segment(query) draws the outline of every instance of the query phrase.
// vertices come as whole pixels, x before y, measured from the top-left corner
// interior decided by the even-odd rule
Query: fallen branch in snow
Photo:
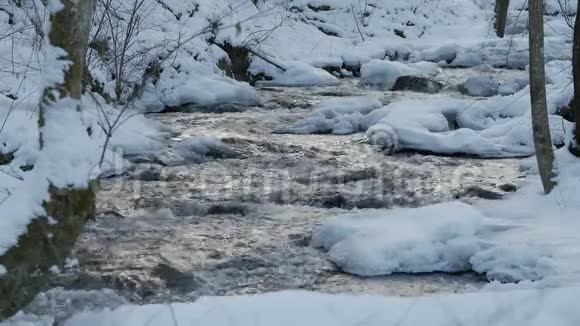
[[[354,7],[351,3],[351,8],[353,16],[354,19],[359,33],[363,42],[365,41],[365,39],[360,28],[359,24],[354,11]]]
[[[275,62],[274,60],[269,58],[265,55],[248,47],[248,51],[256,56],[261,59],[271,64],[277,68],[285,72],[287,69],[279,63]]]

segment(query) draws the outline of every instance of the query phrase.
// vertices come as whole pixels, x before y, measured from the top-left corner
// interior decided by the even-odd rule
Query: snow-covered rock
[[[313,86],[337,86],[340,82],[337,78],[325,70],[323,69],[314,67],[307,64],[299,63],[294,63],[289,66],[287,70],[283,72],[275,74],[272,81],[265,81],[261,83],[265,85],[280,86],[310,87]]]
[[[350,134],[361,131],[361,120],[363,116],[381,107],[382,103],[376,99],[368,97],[346,97],[326,100],[320,103],[318,109],[312,113],[309,117],[302,119],[287,127],[282,127],[276,130],[277,133],[312,134],[317,133]]]
[[[231,104],[235,104],[245,106],[253,106],[261,104],[254,88],[248,84],[243,82],[239,82],[229,78],[217,75],[192,75],[180,73],[170,72],[170,68],[161,74],[160,80],[155,86],[151,85],[146,88],[143,96],[142,103],[147,111],[152,112],[157,112],[162,110],[167,107],[178,107],[188,105],[207,107]]]
[[[224,158],[234,155],[221,140],[215,137],[205,136],[198,136],[184,139],[179,142],[172,147],[174,153],[188,161],[201,162],[208,157],[213,157]]]
[[[402,91],[407,90],[426,93],[437,93],[442,90],[444,86],[442,83],[424,76],[400,76],[396,81],[392,89],[394,91]]]
[[[483,216],[476,210],[466,204],[456,203],[446,203],[415,209],[378,210],[364,213],[356,213],[339,217],[325,224],[313,234],[313,245],[327,249],[330,259],[346,272],[364,276],[385,275],[398,272],[411,273],[433,272],[437,271],[450,272],[469,271],[470,267],[469,258],[486,246],[476,235],[482,228]]]
[[[503,96],[510,95],[512,95],[518,92],[523,89],[529,84],[529,80],[525,78],[516,78],[518,79],[514,79],[503,82],[499,87],[499,94]]]
[[[479,97],[490,97],[498,94],[499,90],[499,85],[497,81],[493,77],[489,76],[474,76],[467,79],[461,87],[462,91],[469,95]]]
[[[361,84],[374,85],[384,87],[391,90],[400,76],[420,76],[425,75],[430,76],[438,74],[439,68],[435,63],[421,62],[410,64],[399,62],[380,60],[373,60],[361,67]]]
[[[530,176],[528,183],[505,200],[499,201],[478,200],[472,205],[456,202],[438,204],[419,208],[382,210],[364,210],[336,216],[313,233],[313,245],[323,248],[329,252],[329,258],[347,272],[359,275],[386,275],[397,272],[415,273],[434,271],[460,271],[471,270],[485,275],[489,279],[504,282],[539,281],[544,285],[578,284],[580,272],[580,241],[575,232],[580,223],[575,217],[580,206],[579,188],[580,172],[578,160],[564,148],[556,152],[559,176],[557,189],[547,196],[543,194],[539,175]]]

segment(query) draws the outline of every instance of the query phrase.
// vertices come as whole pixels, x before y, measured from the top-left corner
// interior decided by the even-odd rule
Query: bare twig
[[[351,9],[353,16],[355,22],[359,33],[363,42],[365,42],[365,39],[359,25],[358,20],[355,13],[354,7],[351,3]]]

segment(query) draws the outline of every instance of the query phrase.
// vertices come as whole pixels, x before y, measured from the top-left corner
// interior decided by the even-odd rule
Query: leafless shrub
[[[241,29],[242,24],[273,11],[277,6],[262,11],[250,17],[231,24],[225,24],[224,21],[242,7],[248,4],[252,0],[241,0],[222,11],[205,18],[207,22],[203,28],[190,34],[185,33],[180,29],[175,37],[161,40],[145,47],[141,41],[146,33],[154,32],[161,28],[149,19],[151,13],[161,7],[170,12],[179,21],[183,15],[179,12],[175,12],[161,0],[131,0],[127,1],[111,0],[98,0],[96,12],[93,18],[93,31],[87,54],[88,79],[91,80],[90,74],[96,72],[96,69],[103,69],[114,82],[114,94],[110,94],[96,81],[91,81],[92,90],[101,93],[117,110],[112,116],[95,100],[99,107],[100,117],[99,125],[106,137],[101,160],[102,164],[110,139],[118,128],[129,118],[130,112],[134,112],[135,102],[140,97],[145,86],[159,78],[163,63],[170,61],[172,66],[175,64],[179,51],[196,38],[205,37],[210,38],[221,30],[232,28]],[[282,15],[276,24],[270,28],[251,32],[241,44],[248,47],[258,46],[287,20],[287,16]],[[188,14],[192,18],[198,8],[196,7]]]

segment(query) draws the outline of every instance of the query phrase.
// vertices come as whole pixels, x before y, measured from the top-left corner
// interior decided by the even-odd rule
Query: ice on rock
[[[385,153],[387,154],[391,154],[399,150],[399,139],[398,134],[395,130],[390,124],[380,122],[375,124],[368,129],[365,135],[369,143],[375,146]]]
[[[264,81],[260,83],[264,85],[279,86],[308,87],[317,86],[336,86],[340,84],[340,80],[325,70],[320,68],[317,68],[307,64],[301,63],[291,63],[286,71],[274,74],[272,81]]]
[[[577,284],[580,273],[580,238],[576,235],[580,223],[577,218],[577,211],[580,206],[579,191],[580,170],[577,160],[565,147],[556,152],[559,173],[557,190],[548,195],[543,194],[539,175],[530,175],[528,182],[505,200],[499,201],[475,201],[472,206],[458,202],[445,203],[412,209],[362,210],[338,216],[329,220],[313,232],[313,245],[328,251],[330,259],[346,272],[358,275],[386,275],[397,272],[453,271],[472,270],[485,276],[490,280],[505,282],[538,281],[539,285]]]
[[[504,137],[504,143],[506,146],[517,145],[528,148],[531,156],[534,152],[535,153],[531,118],[527,116],[520,119],[514,119],[509,123],[503,126],[498,126],[497,129],[506,129],[506,133]],[[559,147],[564,146],[566,143],[567,134],[574,128],[574,124],[557,115],[549,115],[548,118],[551,136],[553,144]],[[483,135],[492,134],[496,128],[491,128],[482,133]]]
[[[498,225],[509,225],[489,218],[477,207],[458,202],[450,202],[417,208],[405,208],[390,210],[370,210],[347,214],[334,218],[313,232],[313,245],[328,250],[329,259],[346,272],[362,276],[388,275],[394,273],[455,272],[474,271],[485,275],[488,279],[509,282],[541,280],[553,273],[555,264],[551,259],[551,252],[548,247],[542,247],[532,243],[520,242],[512,243],[502,239],[501,232],[514,227],[498,227]]]
[[[361,120],[364,116],[381,107],[382,103],[377,99],[369,97],[345,97],[326,100],[322,101],[317,108],[309,117],[302,119],[287,127],[280,128],[275,132],[282,133],[305,134],[323,133],[349,134],[361,131]]]
[[[173,69],[166,69],[161,75],[159,82],[155,86],[149,85],[145,90],[142,101],[147,111],[154,112],[158,112],[167,107],[177,107],[188,105],[207,107],[231,104],[246,106],[252,106],[259,105],[260,103],[257,93],[253,87],[246,83],[237,81],[230,78],[218,75],[197,75],[193,78],[188,74],[175,72]]]
[[[294,123],[288,127],[283,127],[279,128],[274,131],[276,133],[301,134],[322,134],[331,132],[333,127],[333,122],[331,119],[327,119],[323,116],[319,114],[314,114],[306,118],[300,120]]]
[[[528,79],[524,78],[520,78],[516,79],[512,79],[502,83],[499,87],[499,94],[503,96],[510,95],[512,95],[520,91],[525,88],[528,84],[529,83]]]
[[[469,261],[474,254],[483,249],[485,245],[475,234],[481,229],[483,217],[477,210],[466,204],[452,202],[414,209],[372,210],[340,216],[330,221],[313,233],[313,245],[328,250],[330,259],[348,273],[364,276],[386,275],[399,272],[410,273],[433,272],[437,271],[450,272],[468,271],[471,267]]]
[[[338,135],[345,135],[355,133],[360,131],[360,121],[363,116],[360,112],[356,112],[350,114],[339,116],[332,119],[332,133]]]
[[[437,64],[428,62],[420,62],[409,64],[394,61],[376,60],[377,59],[365,64],[361,67],[361,84],[374,85],[384,87],[391,90],[400,76],[431,76],[436,75],[439,71]]]
[[[508,247],[495,246],[479,252],[470,258],[470,263],[473,267],[473,271],[486,275],[488,279],[495,280],[502,282],[517,282],[522,280],[535,281],[542,279],[554,271],[553,262],[550,257],[550,252],[543,248],[536,248],[525,245],[512,245]]]
[[[530,117],[530,101],[527,87],[514,94],[507,96],[497,96],[484,100],[472,101],[444,96],[423,100],[400,100],[381,108],[379,102],[367,103],[360,98],[340,99],[335,102],[323,102],[320,108],[308,117],[298,121],[288,127],[278,129],[277,132],[298,133],[330,133],[341,134],[365,131],[368,141],[387,153],[406,149],[445,154],[466,154],[484,157],[518,157],[534,155],[534,151]],[[549,118],[553,144],[559,147],[565,143],[567,133],[571,130],[572,125],[558,116],[554,115],[557,107],[569,102],[570,91],[560,92],[561,84],[555,84],[548,87],[548,100]]]
[[[409,60],[413,62],[423,61],[436,62],[434,63],[444,62],[448,64],[454,61],[457,57],[457,53],[458,44],[452,43],[448,43],[438,47],[431,47],[417,51],[413,51],[410,55]]]
[[[447,154],[461,153],[493,157],[504,156],[502,148],[491,140],[486,139],[474,130],[463,128],[456,130],[451,130],[451,122],[454,122],[459,112],[463,112],[468,103],[460,100],[435,100],[425,101],[410,100],[392,103],[384,109],[385,115],[367,130],[366,136],[370,144],[375,144],[387,151],[409,149]],[[376,117],[381,117],[377,112]]]
[[[490,97],[498,94],[499,90],[499,85],[497,81],[493,77],[489,76],[475,76],[473,77],[469,77],[461,87],[462,91],[469,95],[479,97]]]
[[[357,96],[355,97],[348,97],[328,99],[321,102],[317,111],[326,118],[334,118],[341,115],[346,114],[358,113],[365,115],[383,106],[382,103],[377,99],[371,97]]]
[[[216,137],[206,136],[197,136],[184,139],[177,143],[173,148],[177,155],[191,161],[197,162],[201,162],[208,157],[224,157],[230,155],[230,151],[222,141]]]

